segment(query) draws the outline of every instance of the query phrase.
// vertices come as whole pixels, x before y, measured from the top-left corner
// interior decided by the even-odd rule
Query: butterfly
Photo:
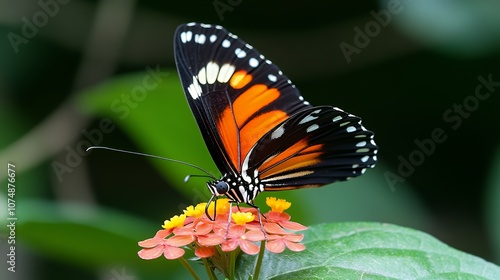
[[[221,26],[198,23],[187,23],[179,26],[175,32],[174,43],[175,60],[179,76],[188,102],[209,151],[222,176],[206,183],[212,195],[210,202],[224,195],[233,203],[245,203],[258,209],[253,200],[263,191],[275,191],[317,187],[359,176],[376,164],[378,148],[374,141],[374,134],[363,126],[359,117],[332,106],[313,106],[303,98],[296,87],[273,62],[267,59],[254,48]]]

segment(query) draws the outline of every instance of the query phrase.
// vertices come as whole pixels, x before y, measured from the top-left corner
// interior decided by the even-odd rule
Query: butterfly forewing
[[[189,103],[210,152],[220,170],[232,170],[240,173],[242,162],[250,149],[264,134],[296,112],[309,107],[287,77],[282,74],[278,67],[259,53],[251,46],[219,26],[200,24],[189,24],[178,27],[175,38],[175,58],[180,77]]]

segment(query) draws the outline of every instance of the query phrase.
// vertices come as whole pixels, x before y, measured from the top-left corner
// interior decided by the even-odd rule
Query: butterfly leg
[[[233,201],[230,201],[229,204],[230,204],[229,211],[228,220],[226,230],[226,232],[224,236],[224,239],[227,239],[227,236],[229,229],[232,216],[232,205]],[[238,210],[239,208],[239,204],[237,204]]]
[[[247,202],[247,206],[248,205],[256,209],[258,214],[258,218],[262,233],[263,233],[266,241],[267,241],[267,235],[264,229],[262,221],[261,216],[265,218],[267,221],[267,219],[264,214],[262,214],[259,207],[253,204],[253,201],[249,202]]]
[[[207,216],[211,221],[215,221],[216,217],[216,207],[217,199],[214,200],[215,196],[216,195],[212,195],[207,204],[206,205],[205,209],[205,213]],[[209,214],[208,212],[209,206],[213,200],[214,202],[214,217],[212,218]]]

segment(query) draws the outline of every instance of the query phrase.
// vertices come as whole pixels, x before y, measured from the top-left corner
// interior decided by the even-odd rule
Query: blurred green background
[[[197,170],[163,161],[106,151],[83,152],[90,143],[174,158],[196,164],[218,174],[205,147],[183,95],[174,64],[172,37],[178,24],[194,21],[223,25],[256,48],[280,67],[312,104],[337,106],[362,117],[366,127],[376,133],[375,139],[380,148],[378,166],[355,180],[321,188],[260,195],[257,204],[265,208],[264,198],[271,195],[291,200],[293,219],[304,224],[343,221],[372,221],[392,223],[425,231],[454,247],[500,265],[500,119],[498,113],[500,102],[500,1],[367,1],[350,3],[228,0],[171,2],[127,0],[49,0],[29,1],[0,0],[0,218],[1,279],[169,279],[190,279],[178,261],[142,261],[137,256],[137,242],[153,236],[164,220],[178,213],[186,206],[209,199],[204,179],[193,179],[185,184],[183,180],[186,174],[197,174]],[[8,271],[7,162],[15,164],[16,274]]]

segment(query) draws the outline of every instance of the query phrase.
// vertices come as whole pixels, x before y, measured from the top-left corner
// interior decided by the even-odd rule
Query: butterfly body
[[[174,44],[176,64],[186,97],[211,155],[222,174],[221,179],[208,182],[207,186],[213,195],[212,199],[225,195],[232,201],[251,205],[258,194],[262,191],[295,189],[309,187],[317,187],[358,176],[364,173],[366,169],[375,166],[377,147],[373,139],[373,133],[362,126],[360,118],[331,106],[311,106],[279,68],[250,45],[220,26],[194,23],[180,25],[175,33]]]

